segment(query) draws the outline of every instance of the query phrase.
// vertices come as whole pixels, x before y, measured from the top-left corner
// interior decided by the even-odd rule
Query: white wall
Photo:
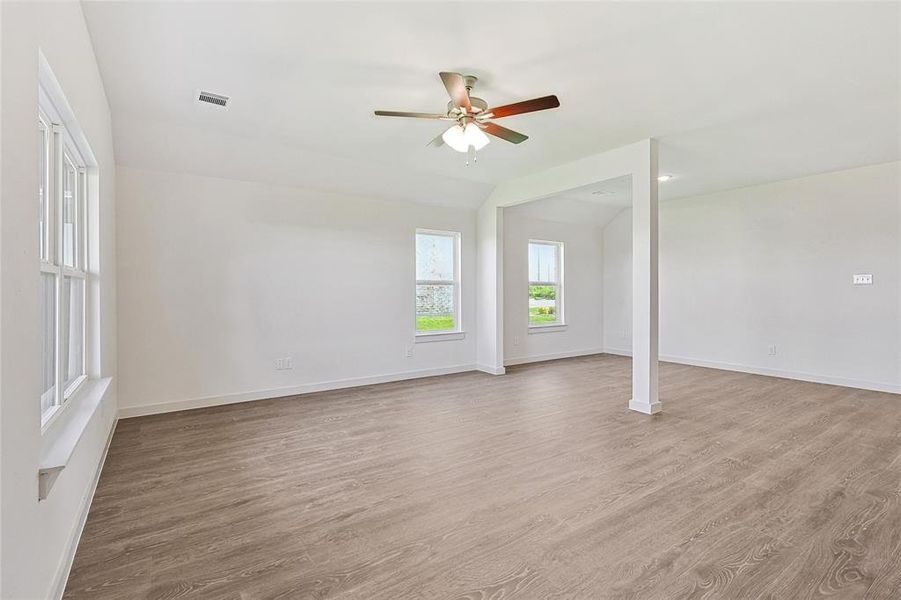
[[[666,202],[660,209],[660,358],[878,389],[901,391],[901,250],[901,195],[901,163],[889,163]],[[605,347],[615,351],[629,350],[630,216],[628,210],[605,227]],[[853,273],[873,273],[875,285],[866,287],[851,286]],[[776,355],[768,354],[770,345],[776,346]]]
[[[296,188],[119,167],[118,174],[120,404],[123,416],[297,393],[311,390],[475,368],[475,211],[353,197]],[[463,316],[464,340],[414,344],[412,358],[405,355],[414,338],[414,231],[418,227],[462,232]],[[279,357],[293,357],[294,370],[275,370],[274,362]]]
[[[7,599],[44,599],[57,592],[72,558],[73,544],[92,491],[92,486],[116,412],[116,373],[114,197],[115,175],[109,108],[79,3],[2,2],[0,89],[2,148],[0,159],[0,345],[0,554],[0,597]],[[38,471],[42,445],[40,414],[39,280],[36,127],[39,49],[44,53],[96,157],[99,167],[97,211],[90,216],[100,234],[100,254],[98,258],[99,304],[91,308],[91,318],[99,318],[99,363],[95,356],[92,374],[113,377],[113,382],[52,489],[48,499],[38,503]],[[69,409],[53,427],[61,425]]]
[[[505,210],[504,227],[504,335],[505,365],[602,352],[602,325],[603,300],[602,287],[602,229],[599,225],[558,222],[522,216],[514,208]],[[564,242],[564,308],[567,327],[564,331],[533,330],[530,335],[528,325],[528,242],[531,238]]]
[[[644,308],[633,317],[636,324],[633,341],[637,340],[637,360],[633,360],[633,392],[629,408],[645,411],[660,410],[656,398],[656,352],[650,351],[657,347],[657,311],[652,309],[657,305],[657,209],[657,141],[647,138],[635,143],[528,174],[499,184],[478,211],[477,218],[479,236],[478,287],[479,324],[478,331],[478,355],[481,370],[503,372],[504,349],[503,212],[516,205],[578,190],[584,191],[601,182],[627,177],[631,179],[632,205],[642,209],[635,221],[635,230],[643,234],[638,238],[634,246],[644,250],[635,260],[637,269],[632,285],[646,293],[633,296],[634,303]]]
[[[602,232],[603,254],[603,345],[605,351],[631,352],[632,328],[632,226],[631,209],[624,209],[604,227]]]

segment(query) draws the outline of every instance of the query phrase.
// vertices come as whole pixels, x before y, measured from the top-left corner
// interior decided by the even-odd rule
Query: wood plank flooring
[[[512,368],[502,377],[472,373],[124,420],[118,425],[69,580],[65,599],[187,599],[191,600],[334,599],[716,599],[901,598],[901,400],[900,396],[670,364],[661,364],[661,394],[666,412],[652,417],[628,411],[630,360],[599,355]]]

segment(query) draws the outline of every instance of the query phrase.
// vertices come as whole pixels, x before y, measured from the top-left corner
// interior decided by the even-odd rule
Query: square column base
[[[645,414],[652,415],[662,411],[662,403],[658,401],[653,403],[649,403],[634,399],[630,399],[629,404],[629,409]]]

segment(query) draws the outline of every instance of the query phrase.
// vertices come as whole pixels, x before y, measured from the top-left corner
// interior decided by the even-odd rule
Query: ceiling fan
[[[437,147],[446,144],[458,152],[469,152],[474,157],[474,152],[481,149],[490,142],[487,134],[515,144],[525,141],[528,136],[496,124],[493,120],[509,116],[559,107],[560,103],[556,96],[552,95],[490,108],[485,100],[469,95],[477,80],[475,76],[451,72],[439,72],[440,77],[450,97],[445,114],[375,110],[375,115],[382,116],[431,119],[455,122],[451,127],[431,141],[429,145]]]

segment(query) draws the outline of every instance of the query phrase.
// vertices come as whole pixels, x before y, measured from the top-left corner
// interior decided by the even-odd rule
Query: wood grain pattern
[[[667,410],[654,418],[628,411],[630,360],[599,355],[510,368],[503,378],[471,373],[123,420],[117,428],[64,596],[68,599],[460,599],[722,599],[901,598],[901,396],[670,364],[661,364],[661,395]]]

